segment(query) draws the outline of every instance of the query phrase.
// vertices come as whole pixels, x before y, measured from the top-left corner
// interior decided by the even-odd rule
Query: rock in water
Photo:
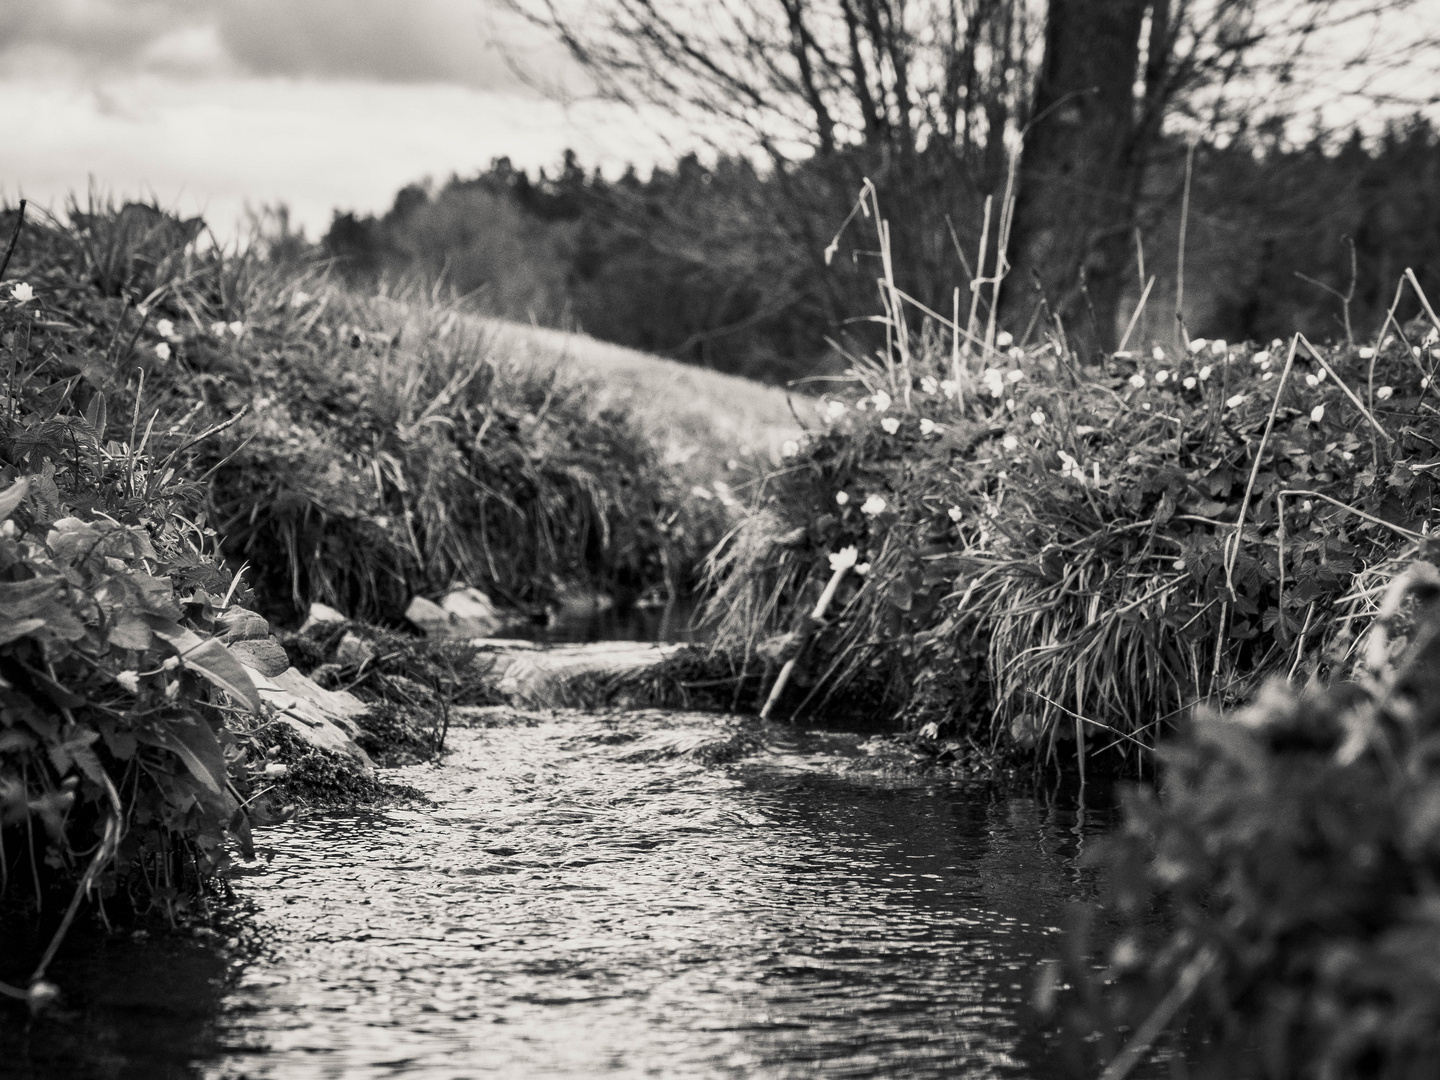
[[[474,587],[454,591],[446,595],[439,604],[417,597],[412,600],[405,614],[407,619],[431,637],[474,638],[491,636],[501,627],[502,621],[488,596]]]
[[[311,605],[305,621],[300,628],[299,633],[303,635],[322,627],[347,622],[346,616],[337,610],[323,603],[316,602]]]

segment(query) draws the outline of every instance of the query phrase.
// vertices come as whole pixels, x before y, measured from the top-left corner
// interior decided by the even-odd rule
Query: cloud
[[[554,65],[565,65],[559,48],[544,43],[530,27],[479,0],[49,0],[0,5],[0,77],[43,76],[85,80],[147,73],[202,78],[251,75],[400,84],[441,84],[484,90],[523,90],[506,60],[506,50],[517,50],[531,58],[538,49]]]

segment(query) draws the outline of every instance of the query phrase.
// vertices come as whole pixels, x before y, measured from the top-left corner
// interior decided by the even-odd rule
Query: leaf
[[[188,770],[204,787],[206,791],[222,800],[226,799],[225,788],[227,773],[222,749],[210,726],[201,720],[190,724],[173,723],[157,732],[142,736],[142,740],[161,746],[176,754]]]
[[[256,714],[262,711],[262,701],[255,686],[239,661],[217,638],[202,638],[194,632],[170,620],[154,615],[145,615],[144,619],[155,634],[170,644],[185,665],[194,670]]]
[[[0,495],[0,522],[6,521],[24,499],[29,491],[29,481],[25,478],[21,478],[16,481]]]
[[[167,578],[159,578],[137,572],[130,575],[130,581],[137,587],[140,604],[148,614],[163,617],[169,622],[180,617],[180,610],[173,597],[173,586]]]
[[[144,617],[132,612],[122,612],[117,614],[106,636],[109,642],[122,648],[141,651],[151,648],[153,641],[153,634]]]
[[[107,425],[107,410],[105,394],[97,391],[91,398],[90,402],[85,411],[85,420],[92,429],[97,440],[103,443],[105,429]]]
[[[16,620],[0,616],[0,645],[7,644],[17,639],[28,635],[45,625],[45,620],[31,617]]]
[[[59,585],[62,580],[57,576],[33,578],[27,581],[0,583],[0,614],[12,618],[20,618],[34,614],[44,607]]]

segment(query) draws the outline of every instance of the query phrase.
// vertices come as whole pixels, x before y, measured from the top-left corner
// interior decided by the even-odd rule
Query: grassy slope
[[[597,340],[586,335],[534,327],[498,319],[481,319],[493,341],[492,352],[541,375],[556,370],[564,381],[587,385],[597,409],[615,408],[624,411],[671,463],[690,462],[689,474],[699,482],[722,473],[726,460],[754,455],[778,462],[783,441],[797,438],[801,429],[796,417],[814,409],[809,399],[742,378],[700,368]]]

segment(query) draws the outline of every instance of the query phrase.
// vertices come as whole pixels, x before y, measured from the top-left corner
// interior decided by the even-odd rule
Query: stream
[[[452,733],[444,763],[388,770],[387,779],[420,788],[433,803],[320,815],[261,832],[256,862],[239,866],[232,880],[255,948],[211,934],[74,935],[50,972],[66,993],[63,1009],[30,1024],[18,1010],[0,1013],[0,1075],[45,1078],[204,1078],[721,1077],[1057,1077],[1055,1051],[1028,1004],[1039,959],[1056,954],[1065,903],[1093,896],[1094,882],[1076,856],[1111,818],[1060,796],[1007,793],[991,785],[902,769],[863,734],[813,731],[712,716],[650,712],[524,716],[493,712]]]

